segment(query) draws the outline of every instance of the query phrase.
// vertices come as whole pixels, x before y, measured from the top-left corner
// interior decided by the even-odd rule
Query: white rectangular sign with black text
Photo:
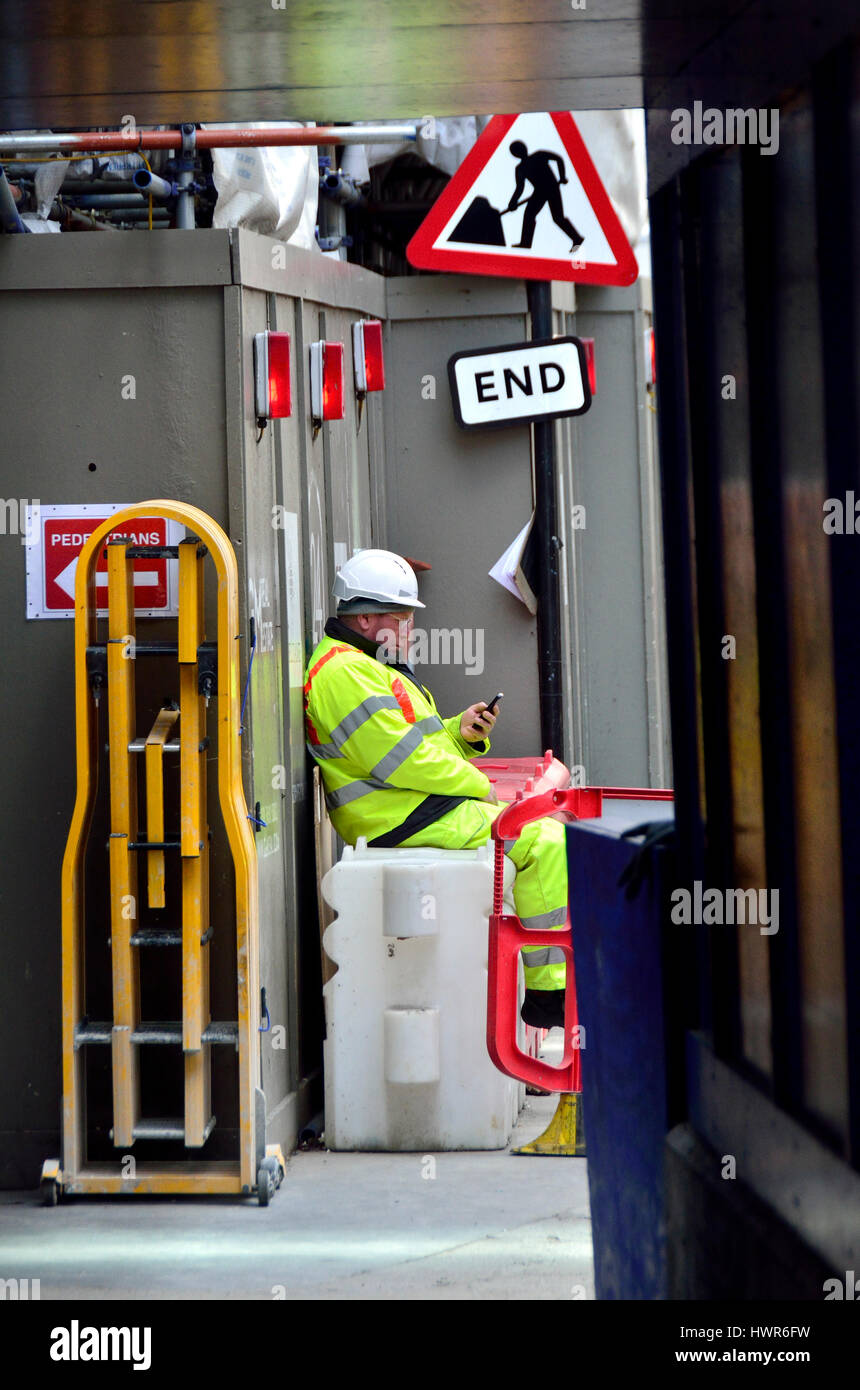
[[[588,410],[591,400],[585,351],[581,341],[571,335],[556,338],[471,350],[455,354],[448,361],[448,371],[454,411],[458,423],[463,429],[496,428],[542,419],[550,419],[580,414]]]

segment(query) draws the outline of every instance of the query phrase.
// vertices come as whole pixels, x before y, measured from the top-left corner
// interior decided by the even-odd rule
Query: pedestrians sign
[[[42,504],[28,509],[26,542],[27,618],[74,617],[75,579],[79,555],[88,538],[104,519],[120,509],[120,504]],[[137,616],[176,616],[176,561],[163,557],[142,557],[134,561],[135,611]],[[183,526],[162,517],[138,518],[125,532],[136,546],[176,545],[184,532]],[[98,560],[95,573],[97,593],[106,599],[107,561],[104,553]],[[99,616],[104,616],[107,610],[99,608]]]
[[[498,428],[537,419],[551,419],[585,413],[591,404],[585,353],[581,342],[572,335],[487,348],[473,349],[454,354],[447,363],[455,418],[463,429]]]
[[[639,266],[570,112],[495,115],[405,248],[408,261],[418,268],[477,274],[626,286],[636,281]]]

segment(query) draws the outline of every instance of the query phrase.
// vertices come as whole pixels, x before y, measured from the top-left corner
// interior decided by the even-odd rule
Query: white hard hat
[[[358,611],[351,606],[353,600],[366,600],[376,605],[390,605],[394,608],[414,609],[426,607],[418,599],[417,579],[414,570],[400,555],[381,549],[358,550],[341,568],[335,578],[332,594],[342,604],[350,604],[351,611]]]

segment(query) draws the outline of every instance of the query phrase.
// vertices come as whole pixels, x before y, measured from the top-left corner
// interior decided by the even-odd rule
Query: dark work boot
[[[525,998],[520,1011],[520,1017],[527,1025],[548,1029],[564,1025],[565,990],[542,990],[526,989]]]

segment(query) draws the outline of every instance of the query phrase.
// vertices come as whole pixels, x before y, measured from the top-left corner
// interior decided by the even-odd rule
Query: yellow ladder
[[[84,545],[77,567],[75,601],[75,658],[77,794],[62,868],[63,1158],[47,1160],[42,1171],[42,1200],[53,1205],[62,1193],[256,1193],[264,1205],[284,1175],[284,1161],[278,1145],[265,1146],[265,1099],[255,1080],[259,1074],[258,913],[256,851],[241,780],[238,584],[235,552],[221,527],[195,506],[159,499],[126,507],[103,522]],[[111,1045],[114,1148],[129,1151],[139,1139],[179,1139],[187,1150],[202,1148],[216,1123],[211,1111],[211,1047],[220,1043],[236,1047],[239,1072],[239,1160],[149,1162],[126,1154],[115,1162],[87,1161],[84,1047],[93,1044]],[[234,868],[238,998],[235,1021],[212,1022],[209,999],[209,840],[206,779],[207,709],[211,697],[215,703],[219,803]],[[84,960],[86,849],[97,795],[100,697],[106,686],[110,831],[108,856],[113,1020],[93,1023],[87,1014]],[[176,643],[138,643],[135,630],[134,559],[156,555],[178,559],[179,613]],[[181,1045],[184,1062],[184,1116],[170,1121],[142,1116],[139,1059],[143,1045]],[[154,1022],[141,1017],[139,952],[149,945],[181,946],[182,1021]],[[135,699],[138,664],[148,655],[177,657],[180,700],[163,705],[145,737],[137,736]],[[165,908],[165,854],[181,856],[181,910],[178,929],[141,925],[142,910]],[[122,533],[135,519],[155,515],[183,523],[190,535],[176,546],[137,546]],[[165,838],[164,755],[179,752],[180,796],[178,837]],[[204,628],[204,560],[209,555],[217,574],[217,644],[207,643]],[[96,563],[107,546],[107,644],[97,644]],[[138,827],[138,772],[143,754],[146,835]]]

